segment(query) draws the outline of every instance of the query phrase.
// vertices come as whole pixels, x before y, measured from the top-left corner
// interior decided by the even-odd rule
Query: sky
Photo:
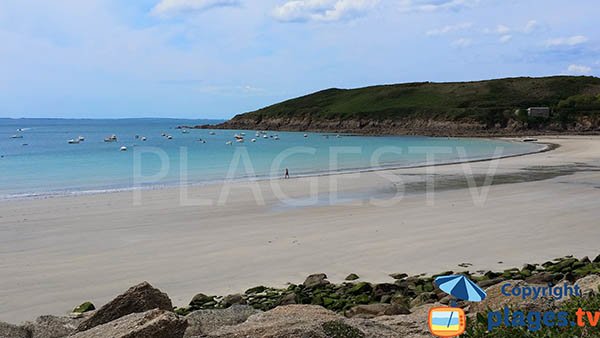
[[[353,88],[371,85],[423,81],[464,81],[516,76],[579,75],[600,76],[600,28],[597,17],[600,12],[600,0],[207,0],[1,0],[0,5],[0,117],[120,118],[125,117],[227,118],[284,100],[328,88]]]

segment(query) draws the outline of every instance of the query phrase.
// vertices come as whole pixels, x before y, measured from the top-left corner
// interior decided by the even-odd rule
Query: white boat
[[[308,137],[308,134],[306,134],[302,135],[306,138]]]
[[[254,138],[250,140],[252,141],[250,142],[256,142],[256,139]]]
[[[148,139],[145,137],[141,137],[142,142],[143,141],[146,141]]]
[[[174,138],[170,135],[167,135],[167,139],[171,140],[172,139]]]
[[[208,133],[210,134],[208,135],[215,135],[216,133],[212,131]]]
[[[85,141],[85,138],[82,136],[78,136],[77,140],[80,142]]]
[[[166,133],[162,133],[161,136],[166,137],[167,136]]]
[[[127,147],[125,146],[121,146],[120,149],[120,151],[127,151]]]
[[[182,132],[184,134],[186,134],[190,132],[186,129],[183,129]]]
[[[239,143],[243,143],[244,141],[243,137],[242,139],[236,139],[236,142]]]
[[[21,135],[14,135],[10,137],[13,139],[21,139],[24,137]]]
[[[275,140],[279,140],[279,137],[280,136],[276,135],[272,138]]]
[[[242,135],[240,136],[244,136],[247,135],[243,132],[239,133]]]
[[[104,142],[116,142],[117,140],[117,136],[113,134],[112,136],[111,134],[111,136],[104,139]]]
[[[68,144],[78,144],[81,142],[77,139],[70,139],[69,141],[68,139]]]
[[[267,139],[268,137],[269,136],[265,134],[264,136],[263,134],[263,138]]]
[[[224,144],[228,145],[232,145],[233,142],[232,141],[228,141]]]
[[[236,134],[235,133],[234,138],[238,140],[241,139],[242,139],[243,141],[244,137],[243,135]]]
[[[340,138],[341,137],[338,133],[336,136],[336,138]]]

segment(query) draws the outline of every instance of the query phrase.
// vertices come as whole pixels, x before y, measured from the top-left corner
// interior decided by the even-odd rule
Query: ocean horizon
[[[415,136],[362,136],[321,133],[239,130],[177,129],[178,126],[217,123],[221,120],[162,118],[84,119],[44,118],[1,118],[0,123],[0,200],[4,200],[142,189],[152,189],[182,185],[208,184],[225,180],[265,179],[281,177],[286,167],[294,177],[389,168],[411,167],[427,164],[427,158],[420,149],[443,146],[446,150],[436,155],[435,164],[450,163],[491,158],[500,148],[502,157],[539,151],[543,145],[493,139],[471,138],[450,138]],[[111,135],[117,136],[116,142],[104,142]],[[244,138],[244,143],[236,142],[235,135]],[[463,147],[465,157],[457,151]]]

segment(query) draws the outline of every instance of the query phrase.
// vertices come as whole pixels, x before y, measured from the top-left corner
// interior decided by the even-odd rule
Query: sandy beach
[[[600,136],[539,137],[540,142],[559,144],[559,148],[551,151],[499,160],[421,168],[402,169],[284,180],[220,184],[182,189],[144,190],[136,201],[132,192],[1,202],[0,210],[0,321],[15,322],[32,319],[42,314],[63,314],[87,299],[100,305],[134,284],[146,280],[169,294],[176,305],[186,305],[195,293],[220,294],[236,293],[257,285],[283,286],[288,282],[300,283],[310,273],[324,272],[334,281],[340,281],[352,271],[368,281],[391,281],[387,274],[396,272],[427,273],[459,269],[457,263],[472,263],[471,271],[519,266],[527,262],[540,262],[564,255],[595,256],[600,253],[598,226],[600,215]],[[280,198],[283,193],[297,202],[310,201],[311,181],[320,196],[309,206],[291,205]],[[489,191],[480,187],[486,175],[497,164]],[[435,193],[425,193],[427,177],[434,177]],[[478,189],[468,189],[465,174],[472,173]]]

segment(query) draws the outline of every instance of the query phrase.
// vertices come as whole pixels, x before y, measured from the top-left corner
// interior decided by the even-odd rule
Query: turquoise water
[[[464,147],[468,159],[488,158],[501,146],[503,156],[530,152],[539,149],[541,145],[468,138],[392,137],[340,136],[318,133],[309,133],[279,132],[266,132],[267,138],[255,136],[256,131],[215,130],[212,136],[209,130],[194,130],[184,133],[175,126],[203,124],[210,122],[205,120],[149,119],[95,120],[34,119],[0,119],[0,199],[7,199],[130,189],[136,187],[146,188],[184,184],[199,184],[230,179],[266,178],[282,176],[284,168],[289,168],[291,176],[310,175],[336,171],[350,171],[381,167],[408,167],[426,163],[425,154],[421,153],[424,147],[444,147],[448,154],[436,154],[435,160],[438,164],[465,160],[459,157],[458,149]],[[246,133],[244,143],[235,143],[234,134]],[[86,141],[68,145],[68,140],[84,136]],[[103,139],[113,134],[117,135],[119,141],[108,143]],[[383,154],[374,163],[371,157],[379,151]],[[172,136],[172,140],[160,135],[164,133]],[[272,165],[280,157],[281,165]],[[145,142],[135,135],[147,137]],[[127,151],[119,151],[122,146],[127,147]],[[332,156],[332,152],[339,152],[338,156]],[[23,138],[11,138],[16,134]],[[233,141],[233,145],[225,145],[229,141]],[[137,167],[139,175],[133,174]],[[336,157],[338,163],[331,163]],[[280,140],[273,139],[276,134]]]

